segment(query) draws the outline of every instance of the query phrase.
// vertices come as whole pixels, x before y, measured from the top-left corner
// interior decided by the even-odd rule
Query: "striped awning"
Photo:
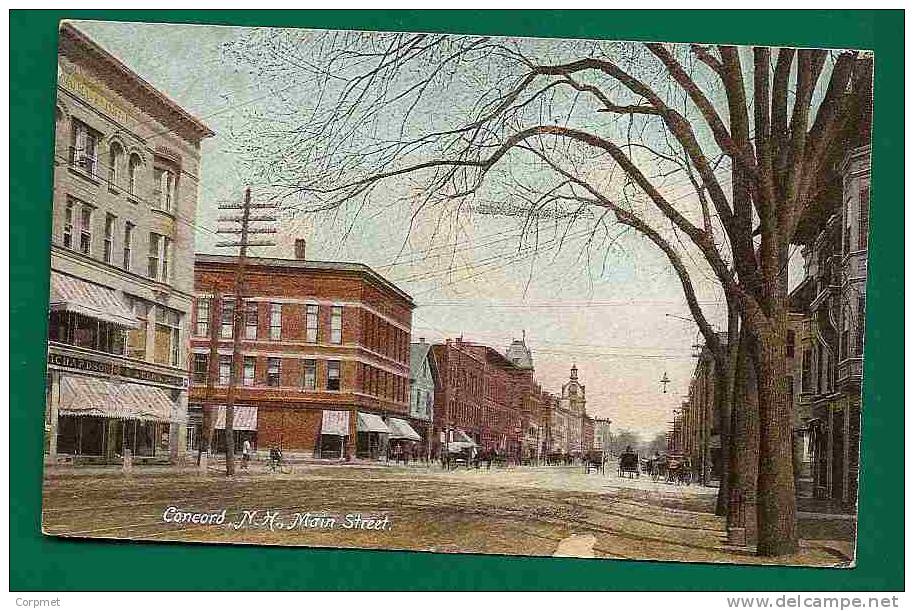
[[[390,430],[381,417],[375,414],[359,412],[358,413],[357,431],[362,432],[390,433]]]
[[[117,294],[113,289],[90,283],[71,276],[52,272],[51,277],[50,306],[51,311],[69,311],[129,328],[139,328],[139,323],[132,311]]]
[[[119,383],[99,378],[79,376],[62,376],[60,386],[60,396],[59,411],[60,415],[85,416],[93,416],[163,422],[170,422],[173,404],[168,392],[157,387],[125,382]]]
[[[240,430],[257,431],[257,406],[251,406],[235,405],[233,409],[233,430]],[[226,407],[223,405],[219,405],[214,429],[225,429],[226,421]]]
[[[421,441],[421,437],[407,421],[397,418],[390,418],[387,424],[390,430],[390,439],[405,439],[413,441]]]
[[[323,410],[322,416],[321,435],[345,436],[349,436],[349,411],[339,410]]]

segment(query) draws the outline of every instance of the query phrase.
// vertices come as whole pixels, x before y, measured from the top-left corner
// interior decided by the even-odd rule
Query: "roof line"
[[[214,136],[215,132],[201,120],[185,109],[170,97],[143,78],[87,34],[78,28],[70,20],[62,20],[60,26],[59,31],[61,35],[67,35],[101,57],[101,59],[112,65],[119,71],[139,84],[145,91],[153,96],[162,104],[178,115],[180,120],[191,125],[194,130],[204,138]]]

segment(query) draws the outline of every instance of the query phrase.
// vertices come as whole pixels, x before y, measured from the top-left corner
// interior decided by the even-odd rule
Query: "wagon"
[[[625,452],[620,455],[618,465],[618,471],[619,477],[623,477],[627,475],[629,478],[640,477],[640,462],[638,454],[631,452]]]

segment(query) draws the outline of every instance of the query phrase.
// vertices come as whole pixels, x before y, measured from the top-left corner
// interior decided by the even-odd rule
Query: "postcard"
[[[855,560],[869,222],[873,53],[864,50],[718,45],[114,22],[66,21],[60,24],[55,126],[42,524],[45,535],[70,537],[617,559],[851,567]]]

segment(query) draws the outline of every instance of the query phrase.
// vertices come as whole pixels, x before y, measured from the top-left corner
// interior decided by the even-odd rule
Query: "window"
[[[155,233],[150,233],[149,236],[148,262],[147,269],[147,277],[157,280],[159,272],[159,255],[161,236]]]
[[[318,305],[308,304],[310,305],[306,305],[306,341],[314,343],[318,341],[318,315],[319,309]]]
[[[277,303],[272,303],[270,306],[270,340],[278,340],[281,338],[282,318],[282,305]]]
[[[109,148],[109,161],[108,180],[109,186],[119,186],[121,179],[120,167],[123,156],[123,147],[117,142],[113,142]]]
[[[132,247],[132,238],[134,225],[128,221],[129,222],[125,222],[123,253],[123,269],[129,271],[131,267]]]
[[[845,307],[843,313],[843,321],[840,339],[840,358],[847,358],[849,354],[850,344],[851,313],[849,308]]]
[[[331,316],[330,339],[330,343],[337,344],[342,344],[342,306],[331,306]]]
[[[801,391],[805,393],[811,392],[811,377],[812,355],[812,349],[805,349],[803,352],[802,371],[801,380]]]
[[[139,169],[141,161],[138,155],[134,154],[130,156],[128,167],[128,192],[132,195],[137,195],[137,181]]]
[[[786,341],[786,356],[789,358],[793,358],[795,354],[796,335],[794,330],[787,330]]]
[[[63,232],[63,246],[67,248],[72,248],[73,244],[73,228],[74,202],[72,199],[68,199],[66,203]]]
[[[84,204],[81,209],[80,245],[80,251],[84,254],[90,254],[91,246],[91,230],[92,208],[88,205]]]
[[[162,259],[161,280],[164,282],[168,282],[170,278],[170,265],[172,249],[172,241],[169,237],[162,236]]]
[[[255,357],[251,356],[244,356],[242,385],[246,386],[254,386],[255,370]]]
[[[303,363],[303,373],[302,386],[306,389],[316,389],[316,361],[312,359],[306,359]]]
[[[255,302],[245,303],[245,339],[252,340],[257,340],[258,317],[257,303]]]
[[[869,201],[870,197],[869,190],[869,185],[865,185],[861,187],[859,194],[859,217],[858,224],[859,228],[858,239],[858,247],[861,251],[867,249],[868,245],[869,219]]]
[[[856,333],[856,355],[860,357],[863,353],[863,349],[865,332],[865,311],[866,309],[864,296],[859,296],[858,301]]]
[[[145,360],[146,356],[147,332],[148,304],[142,300],[134,299],[132,304],[133,308],[133,313],[139,322],[139,327],[135,329],[130,329],[127,334],[127,342],[126,355],[131,358]]]
[[[155,201],[158,208],[163,211],[170,212],[172,208],[174,193],[174,173],[170,170],[159,168],[154,168],[155,192]]]
[[[74,166],[94,176],[97,176],[97,162],[99,134],[80,121],[74,120],[71,144],[71,161]]]
[[[196,301],[195,335],[199,337],[207,337],[209,334],[209,325],[211,313],[211,300],[207,298],[198,298]]]
[[[220,335],[224,339],[229,339],[233,337],[234,325],[234,301],[227,299],[222,302],[221,323]]]
[[[103,262],[110,264],[112,261],[113,239],[114,226],[116,219],[115,215],[110,213],[106,213],[104,234],[103,253]]]
[[[274,387],[279,387],[281,378],[281,359],[279,358],[271,357],[267,359],[267,376],[266,378],[267,386]]]
[[[156,311],[155,341],[154,350],[154,359],[155,363],[178,366],[180,357],[180,320],[181,316],[179,312],[162,306],[157,306]]]
[[[193,382],[199,384],[206,384],[208,377],[208,366],[209,362],[208,355],[204,353],[195,353],[193,363]]]
[[[219,360],[219,384],[224,386],[229,384],[231,379],[232,363],[232,355],[220,355]]]
[[[337,391],[340,390],[340,361],[333,360],[327,362],[327,390]]]

